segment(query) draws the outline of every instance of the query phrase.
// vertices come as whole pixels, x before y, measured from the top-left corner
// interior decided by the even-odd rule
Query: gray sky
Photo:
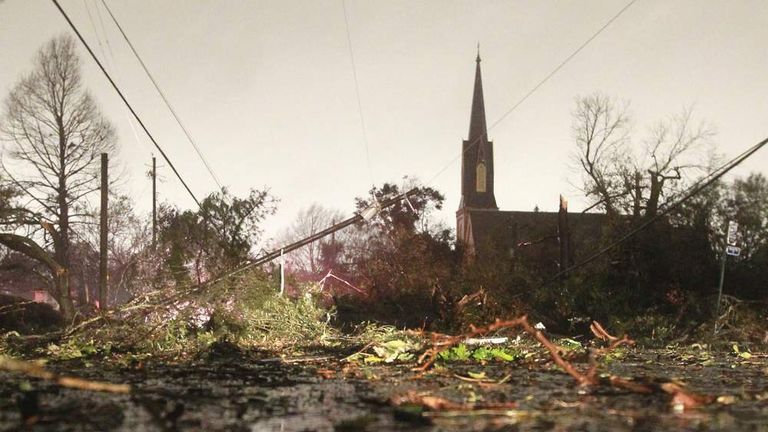
[[[371,185],[412,176],[428,181],[454,160],[431,184],[446,194],[446,208],[439,216],[452,227],[460,196],[459,153],[468,130],[476,46],[480,42],[487,117],[490,126],[556,66],[623,7],[625,1],[346,1],[370,157],[370,170],[367,163],[341,1],[182,1],[106,0],[223,183],[238,195],[267,185],[281,201],[278,214],[266,222],[267,236],[275,235],[301,209],[315,202],[351,213],[354,197],[364,195]],[[718,133],[715,139],[719,151],[730,157],[768,136],[768,5],[767,1],[639,0],[547,83],[488,134],[495,144],[496,198],[504,210],[555,210],[559,192],[570,198],[572,211],[588,205],[572,184],[579,184],[579,173],[570,168],[573,145],[570,128],[574,97],[598,91],[630,101],[638,141],[652,123],[693,105],[695,118],[710,121]],[[61,0],[62,5],[109,68],[129,99],[199,198],[216,187],[97,0]],[[4,98],[21,75],[30,70],[35,53],[49,38],[71,31],[51,2],[46,0],[8,0],[0,3],[0,97]],[[126,188],[144,211],[150,207],[150,185],[145,176],[153,149],[147,138],[132,131],[126,110],[83,48],[82,59],[86,83],[119,131],[121,162],[127,174]],[[159,197],[187,208],[193,203],[167,168]],[[760,152],[736,172],[767,171],[768,151]]]

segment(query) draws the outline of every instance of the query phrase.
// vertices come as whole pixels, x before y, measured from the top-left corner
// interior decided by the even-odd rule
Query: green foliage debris
[[[438,356],[440,360],[448,362],[464,362],[472,360],[481,362],[496,361],[510,362],[518,360],[524,357],[524,353],[520,351],[509,347],[495,346],[491,347],[487,346],[482,346],[475,348],[470,348],[464,344],[459,344],[449,349],[441,352]]]

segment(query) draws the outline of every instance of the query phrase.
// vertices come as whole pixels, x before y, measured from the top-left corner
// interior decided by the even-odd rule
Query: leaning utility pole
[[[404,199],[407,199],[418,192],[418,188],[413,188],[407,192],[391,197],[380,202],[375,201],[370,206],[353,216],[316,233],[263,255],[257,258],[248,264],[204,284],[207,286],[240,273],[254,267],[264,264],[327,236],[352,225],[369,220],[375,216],[383,209],[387,208]]]
[[[108,155],[105,153],[101,153],[101,198],[100,221],[100,249],[99,288],[99,307],[103,309],[107,307],[108,273],[107,259],[108,237],[108,167]]]
[[[151,172],[152,182],[152,245],[153,251],[156,247],[157,225],[157,215],[156,202],[157,198],[156,187],[156,159],[153,155],[152,160],[152,168]]]

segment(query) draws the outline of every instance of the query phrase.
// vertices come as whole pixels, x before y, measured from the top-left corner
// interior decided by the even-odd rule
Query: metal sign
[[[734,246],[728,245],[730,246],[727,246],[725,251],[727,255],[734,256],[739,256],[741,251],[741,248]]]
[[[738,223],[737,223],[733,221],[729,221],[727,233],[727,245],[734,246],[735,246],[737,241]]]

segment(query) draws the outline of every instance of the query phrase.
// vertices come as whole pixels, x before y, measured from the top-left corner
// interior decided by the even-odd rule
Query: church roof
[[[514,248],[529,242],[534,243],[544,240],[557,241],[558,212],[498,211],[492,210],[468,209],[471,227],[472,242],[475,247],[491,243],[509,249]],[[581,244],[591,239],[599,241],[607,219],[605,214],[587,213],[568,213],[568,222],[573,240]]]

